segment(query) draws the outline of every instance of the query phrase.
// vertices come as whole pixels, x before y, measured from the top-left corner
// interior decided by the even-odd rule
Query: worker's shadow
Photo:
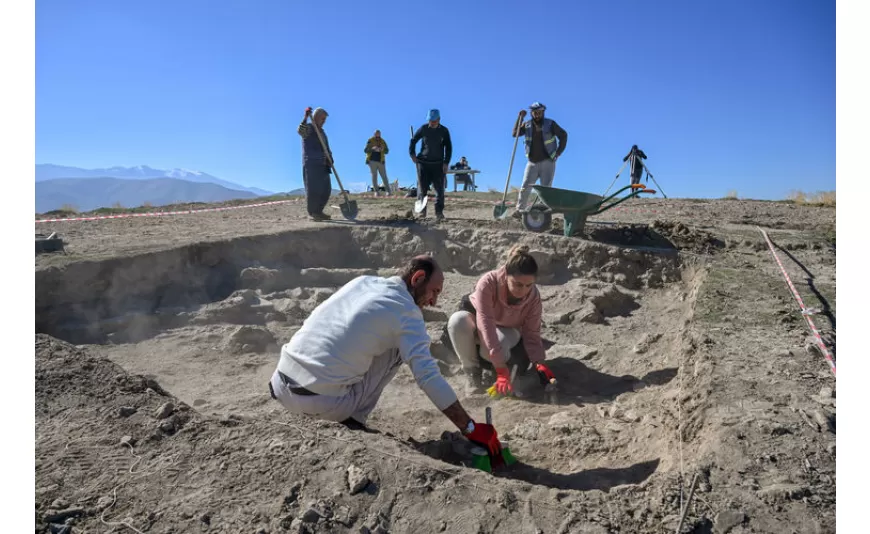
[[[557,473],[520,462],[507,466],[498,467],[492,472],[495,477],[518,480],[555,489],[584,491],[593,490],[608,491],[614,487],[629,484],[640,484],[652,475],[661,463],[659,458],[620,468],[594,468],[571,473]],[[470,445],[465,440],[447,439],[420,441],[411,438],[406,441],[419,452],[437,460],[454,465],[470,466]]]
[[[667,384],[677,376],[678,368],[667,368],[647,373],[639,378],[632,375],[612,375],[593,369],[582,362],[568,357],[559,357],[547,360],[547,364],[557,379],[556,393],[552,395],[545,392],[537,373],[533,372],[517,386],[522,387],[523,401],[542,404],[573,405],[580,406],[587,404],[610,402],[625,393],[638,391],[646,387]]]
[[[506,478],[523,481],[528,483],[546,486],[554,489],[583,491],[594,490],[608,491],[614,487],[629,484],[634,485],[642,483],[656,471],[660,463],[660,459],[656,459],[640,462],[629,467],[617,468],[594,468],[567,474],[554,473],[545,469],[535,467],[521,462],[496,471],[494,475],[500,478]]]

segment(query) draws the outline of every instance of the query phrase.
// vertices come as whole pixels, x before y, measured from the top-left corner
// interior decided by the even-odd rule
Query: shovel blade
[[[494,206],[493,215],[494,219],[504,219],[508,212],[507,206],[503,203]]]
[[[414,209],[415,214],[420,214],[426,207],[428,203],[428,196],[424,196],[423,198],[416,201],[415,200]]]
[[[353,200],[350,200],[345,197],[343,202],[340,205],[340,210],[342,214],[346,219],[351,220],[355,220],[358,214],[358,208],[357,201]]]

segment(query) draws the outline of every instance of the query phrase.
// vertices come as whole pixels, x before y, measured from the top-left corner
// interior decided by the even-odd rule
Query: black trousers
[[[420,161],[417,165],[420,184],[418,189],[417,196],[418,200],[424,198],[428,193],[430,187],[434,188],[436,194],[435,209],[436,214],[442,214],[444,209],[445,175],[442,162],[424,162]]]
[[[330,171],[323,161],[312,161],[303,164],[303,179],[306,192],[307,208],[309,215],[313,215],[322,214],[324,209],[330,198],[332,189]]]

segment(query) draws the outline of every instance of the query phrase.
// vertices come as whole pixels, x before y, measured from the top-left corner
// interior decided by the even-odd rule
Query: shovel
[[[513,146],[507,178],[504,191],[503,199],[501,203],[494,206],[493,213],[493,217],[496,219],[504,219],[507,214],[506,198],[507,196],[516,150],[519,138],[518,132]],[[516,129],[518,129],[521,123],[522,114],[517,117],[516,125]]]
[[[428,193],[422,198],[415,201],[414,206],[414,213],[418,215],[424,211],[427,205],[428,201]],[[415,165],[417,172],[417,187],[418,195],[421,190],[420,171],[419,164],[415,163]],[[413,139],[414,132],[413,130],[413,126],[409,127],[410,134],[410,138]]]
[[[319,128],[314,122],[313,117],[311,124],[315,131],[322,147],[325,156],[329,162],[330,166],[339,186],[341,193],[342,201],[339,206],[341,212],[345,219],[352,220],[356,219],[358,212],[358,206],[356,200],[350,200],[347,193],[342,186],[339,176],[336,170],[328,149]]]

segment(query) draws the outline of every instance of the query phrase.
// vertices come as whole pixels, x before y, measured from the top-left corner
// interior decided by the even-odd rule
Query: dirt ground
[[[258,208],[175,216],[36,224],[38,233],[59,232],[67,252],[36,256],[36,532],[465,532],[674,533],[695,481],[682,531],[698,533],[835,533],[836,388],[834,375],[808,336],[808,328],[758,227],[766,229],[780,258],[832,352],[836,352],[835,209],[764,201],[660,199],[633,200],[591,218],[583,235],[563,238],[558,217],[551,232],[530,233],[516,219],[492,220],[492,205],[501,198],[486,194],[450,195],[444,223],[411,220],[411,199],[361,199],[358,221],[307,222],[302,201]],[[470,468],[467,447],[402,367],[371,416],[369,433],[289,414],[270,398],[266,384],[286,343],[313,308],[360,273],[389,275],[406,257],[432,251],[447,273],[439,308],[425,310],[435,357],[466,408],[478,419],[492,406],[495,425],[520,463],[492,475]],[[561,386],[554,400],[537,395],[501,400],[464,395],[458,361],[441,336],[449,315],[482,274],[498,265],[510,244],[527,242],[540,262],[547,354]]]

